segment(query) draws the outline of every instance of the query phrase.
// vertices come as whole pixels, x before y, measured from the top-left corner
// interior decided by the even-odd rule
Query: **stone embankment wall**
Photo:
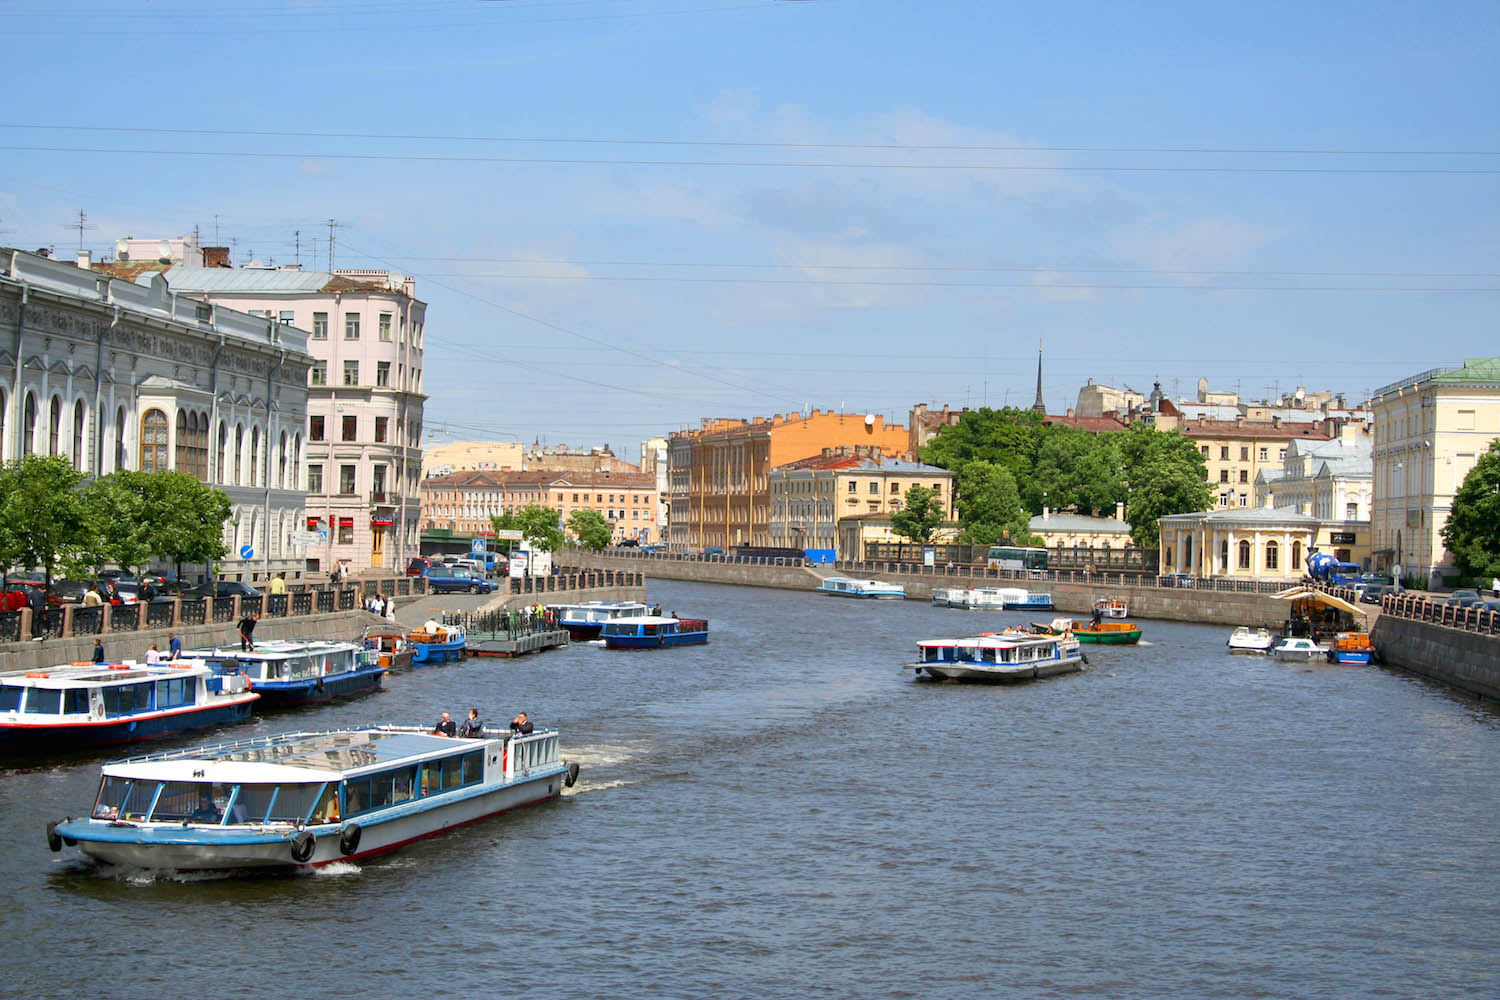
[[[1471,632],[1443,625],[1384,614],[1377,621],[1372,631],[1372,640],[1385,663],[1481,697],[1500,700],[1500,637]]]
[[[153,643],[165,654],[168,648],[169,628],[13,643],[0,646],[0,670],[38,670],[73,662],[91,661],[96,637],[102,641],[107,659],[118,661],[128,659],[143,661],[148,647]],[[363,611],[345,611],[288,618],[261,618],[254,632],[255,639],[358,639],[366,626],[383,620]],[[232,622],[176,628],[185,649],[239,643],[239,633]]]

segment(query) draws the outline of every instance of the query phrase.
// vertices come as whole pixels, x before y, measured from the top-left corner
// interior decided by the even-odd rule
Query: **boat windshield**
[[[92,814],[93,818],[134,822],[259,823],[293,823],[306,821],[324,793],[324,783],[223,785],[209,782],[148,780],[104,777]]]

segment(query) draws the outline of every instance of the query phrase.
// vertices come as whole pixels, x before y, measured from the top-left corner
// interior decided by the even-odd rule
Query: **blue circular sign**
[[[254,550],[252,546],[248,544],[240,547],[239,552],[240,557],[245,560],[253,559],[254,555]]]

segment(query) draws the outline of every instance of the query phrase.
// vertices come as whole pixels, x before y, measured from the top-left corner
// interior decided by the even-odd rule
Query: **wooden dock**
[[[544,650],[566,646],[569,642],[569,634],[564,628],[530,633],[513,638],[504,633],[468,633],[466,646],[468,655],[486,657],[513,657]]]

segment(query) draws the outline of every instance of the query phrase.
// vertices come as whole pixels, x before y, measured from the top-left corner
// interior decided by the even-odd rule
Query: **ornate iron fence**
[[[182,599],[180,606],[180,624],[185,625],[200,625],[205,624],[206,601],[201,598],[198,599]]]
[[[146,616],[146,628],[169,628],[173,626],[174,608],[171,602],[154,602],[147,605]]]
[[[139,631],[139,605],[112,605],[109,617],[109,632],[114,633]]]
[[[80,605],[73,608],[71,629],[73,635],[101,634],[103,628],[103,610],[102,606],[85,607]]]
[[[298,616],[308,615],[312,613],[314,602],[314,593],[309,591],[291,594],[291,614]]]
[[[21,633],[21,611],[16,611],[0,613],[0,642],[19,642]]]
[[[213,601],[212,620],[215,623],[226,623],[234,621],[235,617],[233,600],[225,598]]]
[[[271,617],[287,617],[290,602],[288,594],[274,594],[267,597],[266,606],[266,616]]]

